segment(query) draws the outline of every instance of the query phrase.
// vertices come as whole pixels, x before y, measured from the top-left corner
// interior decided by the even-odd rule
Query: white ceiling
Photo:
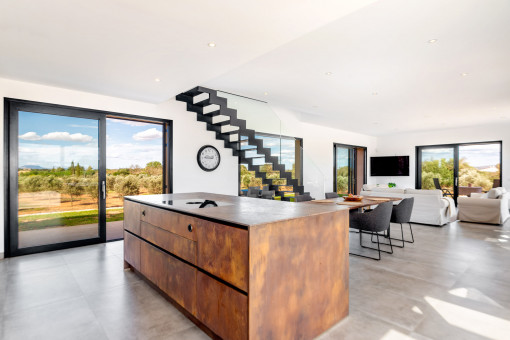
[[[510,0],[385,0],[373,4],[311,32],[207,83],[211,87],[264,100],[270,103],[294,108],[302,112],[301,120],[373,135],[391,134],[400,131],[427,130],[510,121]],[[432,39],[437,39],[437,43],[427,43]]]
[[[0,77],[16,79],[152,102],[161,102],[199,84],[259,99],[298,110],[302,120],[373,135],[510,121],[510,0],[372,0],[324,1],[310,0],[250,1],[230,0],[212,2],[207,0],[182,1],[92,0],[73,2],[62,0],[0,0]],[[206,45],[213,41],[218,45],[214,49]],[[436,43],[427,43],[431,39],[437,39]]]
[[[80,1],[58,0],[0,0],[0,76],[152,102],[162,102],[182,92],[220,75],[359,8],[376,0],[350,0],[346,1],[330,0],[317,1],[311,0],[261,0],[253,1],[231,0],[214,1],[206,0],[181,1],[159,0],[92,0]],[[216,42],[217,48],[208,47],[209,42]]]

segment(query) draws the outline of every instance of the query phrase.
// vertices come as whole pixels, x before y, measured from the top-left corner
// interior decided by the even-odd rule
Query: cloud
[[[50,132],[50,133],[43,135],[41,139],[43,140],[64,141],[69,141],[86,143],[92,141],[94,137],[78,133],[71,134],[68,132]]]
[[[155,128],[151,128],[137,133],[133,135],[133,139],[137,141],[145,141],[152,140],[160,138],[162,138],[162,132],[158,130]]]
[[[143,167],[150,161],[158,161],[162,162],[162,145],[153,145],[128,143],[122,144],[115,144],[111,143],[107,145],[107,168],[110,169],[126,168],[136,164]],[[125,150],[129,150],[130,152],[126,154]]]
[[[30,141],[50,140],[57,141],[67,141],[87,143],[93,140],[93,137],[79,133],[71,134],[68,132],[51,132],[40,137],[36,132],[28,132],[19,136],[19,139]]]
[[[94,168],[98,168],[97,146],[91,147],[84,145],[51,145],[38,143],[22,142],[19,147],[19,165],[24,165],[29,164],[38,165],[44,168],[61,167],[68,168],[72,161],[86,167],[90,165]]]
[[[93,126],[95,125],[84,125],[76,124],[73,124],[69,125],[69,126],[77,128],[83,128],[98,129],[98,126],[97,125]]]
[[[136,121],[129,120],[119,119],[108,118],[107,120],[110,122],[122,124],[132,126],[146,126],[154,124],[155,123],[148,123]]]
[[[37,135],[37,133],[35,132],[28,132],[19,136],[19,139],[32,141],[36,141],[41,140],[41,136]]]

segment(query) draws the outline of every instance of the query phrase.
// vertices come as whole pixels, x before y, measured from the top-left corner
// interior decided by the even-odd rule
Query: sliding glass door
[[[334,143],[334,189],[339,195],[356,194],[360,192],[364,183],[366,182],[366,148],[362,147],[339,144]]]
[[[164,192],[163,183],[163,166],[165,162],[164,144],[165,124],[161,122],[140,121],[116,117],[107,117],[106,122],[107,141],[106,160],[106,233],[107,241],[123,239],[123,197],[130,195],[160,194]]]
[[[502,142],[469,143],[435,146],[421,146],[417,147],[417,188],[428,189],[441,189],[444,196],[449,196],[455,199],[460,196],[469,196],[473,193],[479,193],[486,192],[492,188],[501,185],[501,152]]]
[[[5,158],[9,179],[5,199],[8,209],[8,226],[6,230],[6,256],[14,256],[104,242],[123,238],[123,196],[171,192],[171,176],[170,172],[171,156],[171,121],[149,120],[143,118],[90,110],[8,99],[5,130],[8,141],[5,146]],[[107,120],[110,125],[107,136]],[[106,169],[108,155],[109,170]]]
[[[441,188],[445,194],[451,193],[450,197],[454,198],[455,166],[455,147],[423,147],[420,152],[421,172],[420,171],[421,185],[421,189],[428,189],[428,190]]]
[[[35,105],[28,103],[10,102],[9,143],[10,208],[9,251],[11,255],[30,253],[83,244],[97,243],[105,240],[104,223],[101,218],[105,213],[102,186],[105,180],[104,155],[104,118],[96,114],[85,114],[76,111]]]
[[[489,190],[493,187],[497,187],[501,186],[501,143],[490,143],[484,144],[459,145],[459,155],[459,196],[467,196],[473,193],[485,192]]]

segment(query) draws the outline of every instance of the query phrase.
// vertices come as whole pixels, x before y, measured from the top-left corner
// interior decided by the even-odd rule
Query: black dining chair
[[[275,191],[273,190],[262,190],[260,198],[265,199],[272,200],[275,194]]]
[[[337,198],[339,197],[337,193],[335,192],[329,192],[325,193],[325,198],[328,199]]]
[[[294,201],[296,202],[300,202],[311,201],[312,199],[312,197],[308,194],[302,194],[304,195],[299,195],[294,197]]]
[[[414,204],[414,197],[410,197],[412,198],[407,198],[402,200],[398,205],[394,205],[392,211],[390,222],[395,223],[399,223],[401,227],[401,239],[397,238],[391,238],[390,234],[387,235],[393,240],[402,242],[402,246],[396,245],[392,245],[400,248],[404,248],[405,242],[410,243],[414,243],[414,237],[410,221]],[[407,222],[410,228],[411,237],[411,241],[405,240],[403,230],[403,224]]]
[[[247,194],[247,197],[258,198],[260,194],[260,188],[257,186],[253,186],[255,187],[249,187]]]
[[[389,240],[390,251],[382,250],[380,246],[381,244],[379,240],[380,233],[387,231],[389,229],[392,212],[392,202],[385,202],[379,204],[376,208],[369,212],[362,213],[360,212],[351,212],[349,215],[349,228],[358,229],[360,241],[360,245],[362,248],[366,248],[378,251],[378,258],[349,252],[351,253],[348,254],[363,257],[375,260],[381,260],[381,251],[389,254],[393,254],[393,248],[390,237]],[[369,247],[363,245],[362,238],[362,234],[369,234],[372,236],[376,236],[377,242],[377,248]]]
[[[449,196],[453,197],[454,196],[453,193],[450,192],[449,189],[445,189],[441,187],[440,183],[438,178],[433,178],[433,180],[435,188],[442,191],[443,197]]]

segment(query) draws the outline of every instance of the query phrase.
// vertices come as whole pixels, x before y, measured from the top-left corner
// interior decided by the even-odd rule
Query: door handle
[[[102,189],[103,199],[106,199],[106,188],[105,181],[102,181]]]

